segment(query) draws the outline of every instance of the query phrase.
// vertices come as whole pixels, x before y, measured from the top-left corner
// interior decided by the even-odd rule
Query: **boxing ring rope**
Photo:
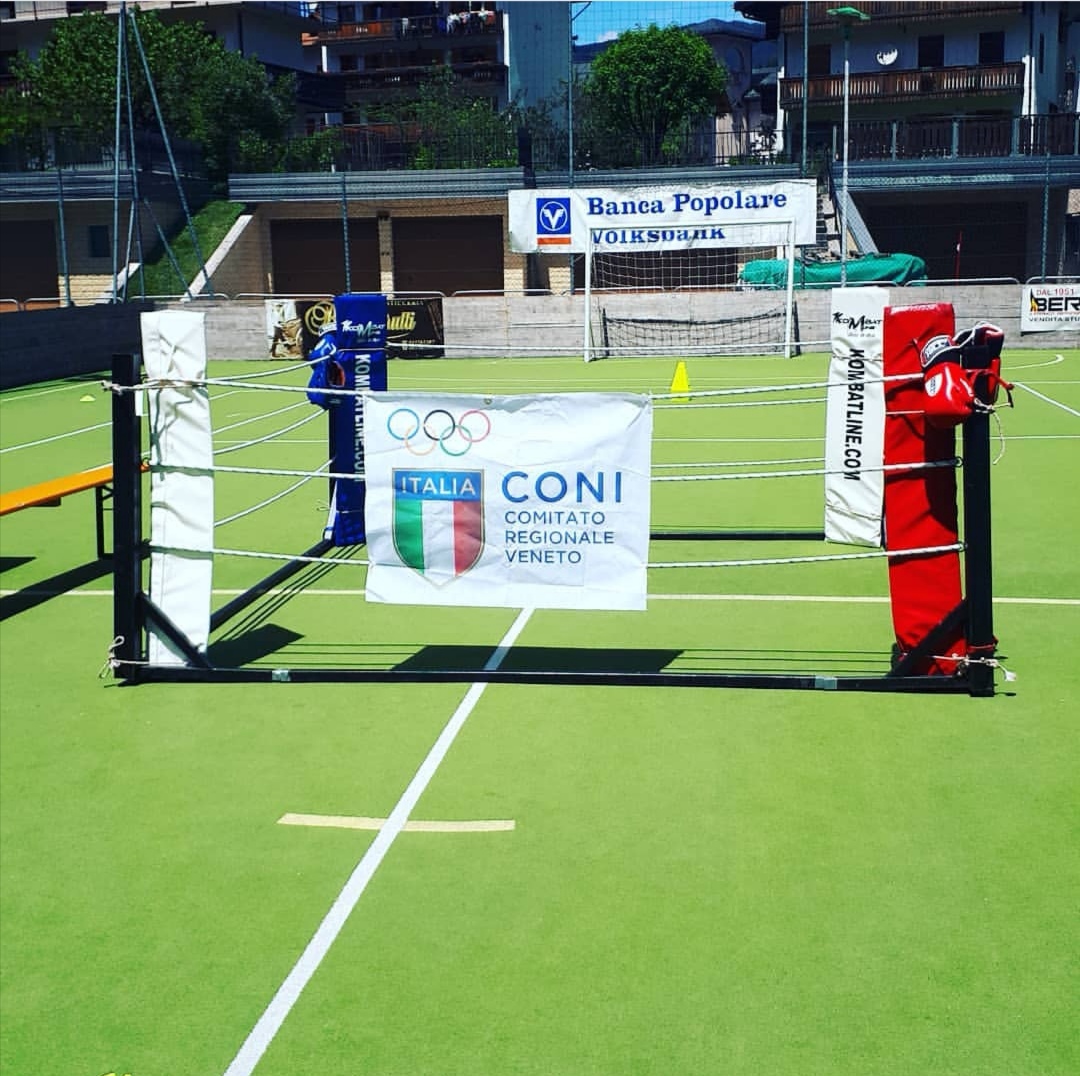
[[[133,396],[157,387],[193,386],[306,393],[306,388],[243,378],[207,378],[196,381],[140,380],[140,364],[136,356],[117,355],[108,388],[113,393],[114,471],[115,636],[109,659],[114,670],[128,680],[323,681],[394,681],[574,683],[593,684],[626,683],[673,686],[723,686],[828,690],[962,692],[993,693],[993,669],[976,657],[966,661],[963,676],[809,676],[802,674],[699,672],[603,672],[592,670],[515,670],[320,669],[214,668],[204,655],[175,637],[189,664],[156,668],[142,660],[139,642],[149,620],[171,637],[176,632],[141,589],[141,561],[148,547],[141,533],[142,502],[140,429]],[[991,614],[988,585],[982,601],[979,580],[989,578],[989,415],[976,413],[963,427],[964,542],[937,546],[807,556],[679,562],[649,562],[648,569],[743,567],[930,555],[964,549],[970,615],[975,639],[987,637]],[[368,561],[343,554],[327,559],[333,544],[323,539],[300,555],[225,548],[209,550],[215,555],[284,561],[278,570],[211,615],[211,630],[216,630],[243,609],[311,564],[366,567]],[[652,395],[659,408],[785,406],[824,402],[824,398],[746,401],[729,399],[754,394],[828,389],[836,382],[825,381],[786,385],[735,388]],[[218,521],[222,526],[279,500],[315,478],[355,480],[363,475],[331,471],[329,461],[316,471],[212,465],[209,471],[297,478],[298,482],[267,500]],[[825,537],[820,531],[669,531],[652,532],[651,539],[711,538],[819,540]],[[653,475],[653,483],[717,481],[819,476],[838,472],[817,468],[732,474]],[[701,469],[709,467],[764,466],[824,462],[816,457],[785,460],[660,464],[663,469]],[[318,411],[271,434],[215,450],[214,457],[268,442],[322,416]],[[962,466],[960,457],[948,460],[885,465],[865,470],[900,471]],[[305,406],[302,402],[221,428],[225,432]],[[320,388],[328,396],[356,396],[356,390]],[[264,378],[307,367],[302,363],[258,376]],[[881,378],[883,382],[912,380],[912,374]],[[968,536],[981,536],[973,548]],[[167,461],[153,466],[168,469]]]

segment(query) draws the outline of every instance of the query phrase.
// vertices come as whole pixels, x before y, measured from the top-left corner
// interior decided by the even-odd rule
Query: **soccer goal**
[[[794,295],[795,220],[756,221],[752,230],[759,237],[763,223],[784,240],[780,246],[738,246],[740,224],[718,228],[713,221],[691,219],[678,227],[641,229],[591,227],[585,252],[584,360],[625,356],[710,356],[780,354],[789,357],[799,353],[798,315]],[[739,283],[739,271],[748,261],[779,256],[786,260],[788,269],[785,289],[749,289]]]

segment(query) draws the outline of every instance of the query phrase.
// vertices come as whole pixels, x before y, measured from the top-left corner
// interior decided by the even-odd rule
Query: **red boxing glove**
[[[948,335],[932,337],[923,347],[920,353],[926,401],[925,412],[929,423],[942,428],[949,428],[963,422],[974,410],[975,394],[962,366],[962,351]]]
[[[955,341],[962,354],[962,364],[972,382],[976,398],[983,404],[989,406],[996,403],[1000,386],[1006,388],[1010,407],[1012,405],[1011,384],[1003,380],[1000,375],[1001,361],[1000,356],[1005,334],[1000,328],[989,323],[978,323],[970,329],[958,334]]]

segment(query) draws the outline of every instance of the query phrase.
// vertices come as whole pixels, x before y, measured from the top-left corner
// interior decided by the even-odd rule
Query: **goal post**
[[[705,217],[687,220],[672,228],[589,227],[585,248],[583,354],[585,361],[622,355],[705,356],[781,354],[786,358],[798,353],[798,325],[794,291],[797,223],[792,216],[719,226]],[[781,251],[787,268],[784,290],[748,288],[740,283],[740,270],[747,261],[762,257],[774,258]],[[763,234],[775,241],[763,245]]]

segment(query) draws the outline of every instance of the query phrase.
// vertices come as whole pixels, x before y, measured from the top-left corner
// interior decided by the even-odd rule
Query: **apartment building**
[[[1057,241],[1065,229],[1069,188],[1076,185],[1077,125],[1076,67],[1080,49],[1080,5],[1039,0],[859,2],[847,7],[825,1],[765,3],[741,0],[735,5],[745,16],[761,20],[778,45],[776,104],[778,138],[795,154],[833,163],[834,179],[844,152],[843,107],[847,104],[850,207],[857,226],[852,241],[863,249],[916,252],[927,260],[932,278],[1025,277],[1077,269],[1070,244]]]
[[[708,16],[710,4],[691,5],[701,17],[687,27],[706,36],[731,75],[712,155],[699,174],[733,178],[735,169],[772,168],[831,180],[836,204],[845,145],[848,151],[849,252],[904,252],[925,258],[933,279],[1028,278],[1077,271],[1077,226],[1068,213],[1069,191],[1080,186],[1075,77],[1080,5],[1061,2],[864,2],[842,19],[828,0],[784,3],[737,0],[736,10],[752,22],[738,26]],[[253,211],[245,248],[249,266],[227,290],[314,292],[342,286],[342,214],[347,214],[352,287],[447,291],[532,287],[523,260],[506,247],[505,191],[524,182],[512,154],[497,167],[411,171],[407,124],[385,122],[387,103],[406,99],[432,70],[449,71],[459,87],[494,110],[554,99],[588,52],[574,43],[575,19],[587,5],[550,1],[439,0],[433,3],[236,3],[227,0],[187,3],[146,1],[164,17],[201,20],[223,43],[303,76],[298,127],[343,126],[351,153],[340,174],[238,175],[230,179],[230,194]],[[34,295],[56,295],[61,235],[55,174],[5,180],[0,225],[7,237],[13,221],[36,229],[32,242],[0,242],[0,250],[36,251]],[[110,169],[96,178],[83,169],[78,192],[67,191],[69,267],[75,275],[96,276],[86,295],[111,283],[100,237],[90,243],[88,211],[99,234],[113,189]],[[90,8],[116,12],[110,3],[0,3],[0,61],[18,48],[39,49],[55,19]],[[541,186],[586,185],[597,177],[556,163],[537,177]],[[642,176],[629,172],[602,182],[641,183]],[[19,284],[28,279],[24,252],[19,261]]]

